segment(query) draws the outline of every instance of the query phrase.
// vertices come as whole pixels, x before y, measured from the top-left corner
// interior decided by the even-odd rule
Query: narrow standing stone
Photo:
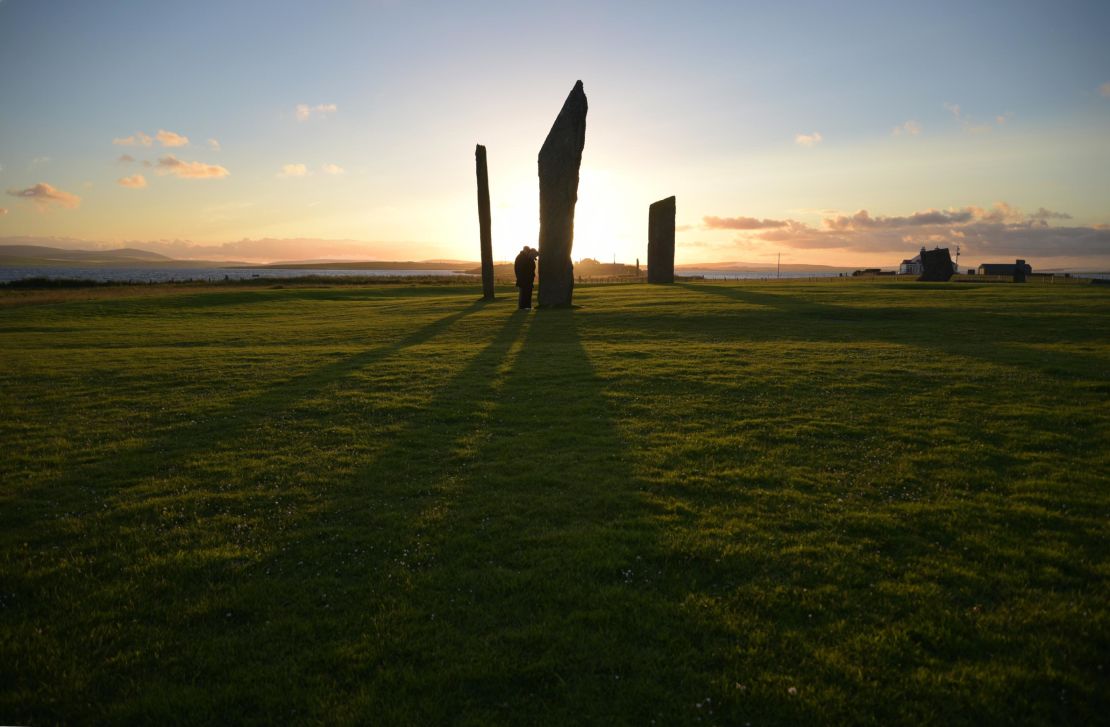
[[[574,280],[571,258],[574,229],[574,217],[588,106],[580,79],[568,96],[537,156],[540,193],[539,267],[539,287],[538,300],[540,307],[571,306]]]
[[[483,298],[487,300],[494,300],[494,277],[492,253],[490,201],[486,153],[486,148],[479,144],[475,150],[476,162],[479,223],[480,229],[481,265],[482,276]]]
[[[649,205],[649,225],[647,282],[652,283],[674,283],[674,275],[676,198],[672,196]]]

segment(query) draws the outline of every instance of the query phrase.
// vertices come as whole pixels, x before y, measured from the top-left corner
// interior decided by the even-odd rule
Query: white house
[[[910,259],[906,259],[902,261],[899,267],[899,274],[921,275],[922,271],[921,253],[926,252],[923,245],[918,255]]]

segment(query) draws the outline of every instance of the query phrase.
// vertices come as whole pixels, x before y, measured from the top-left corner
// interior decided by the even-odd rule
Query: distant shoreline
[[[64,266],[22,266],[18,267],[0,266],[0,284],[29,279],[66,280],[84,280],[99,283],[145,283],[208,282],[272,280],[278,282],[295,278],[340,279],[418,278],[469,279],[475,277],[452,269],[423,269],[401,268],[392,269],[276,268],[245,267],[241,268],[184,268],[153,266],[144,267]]]
[[[275,270],[427,270],[454,271],[464,275],[462,268],[470,266],[454,263],[433,263],[404,261],[400,262],[382,261],[370,261],[368,262],[322,263],[281,263],[258,265],[243,265],[239,264],[224,266],[220,266],[226,269]]]

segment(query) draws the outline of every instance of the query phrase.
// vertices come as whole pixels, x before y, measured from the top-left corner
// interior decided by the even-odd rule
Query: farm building
[[[1023,261],[1018,261],[1013,263],[988,263],[980,264],[977,270],[978,274],[983,275],[1013,276],[1016,271],[1017,262],[1023,263],[1025,275],[1029,275],[1033,272],[1031,266]]]
[[[920,251],[914,258],[904,260],[900,263],[899,270],[899,274],[919,275],[923,272],[922,259],[922,253],[926,252],[923,245]],[[953,262],[953,273],[958,272],[957,264]],[[940,249],[938,246],[936,249]]]

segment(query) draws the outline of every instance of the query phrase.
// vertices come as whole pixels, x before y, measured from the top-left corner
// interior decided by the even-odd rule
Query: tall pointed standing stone
[[[478,207],[480,230],[481,263],[483,294],[484,300],[494,300],[494,278],[492,252],[490,202],[486,153],[486,148],[479,144],[475,150],[476,163]]]
[[[648,283],[674,283],[675,226],[676,210],[676,198],[672,196],[649,205],[649,216],[648,265],[647,278]]]
[[[580,79],[568,96],[539,152],[538,169],[540,190],[539,285],[538,302],[541,307],[568,306],[572,304],[573,284],[573,268],[571,257],[574,229],[574,217],[588,106]]]

